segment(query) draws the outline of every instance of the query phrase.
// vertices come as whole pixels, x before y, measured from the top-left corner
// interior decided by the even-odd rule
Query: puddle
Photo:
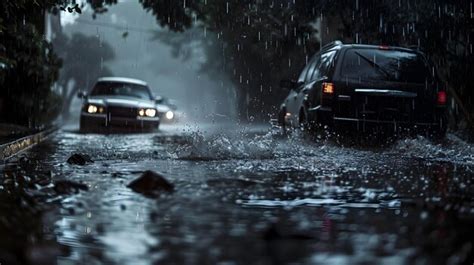
[[[118,135],[87,135],[60,131],[50,140],[28,151],[27,158],[36,162],[26,167],[14,162],[4,168],[4,174],[16,172],[26,176],[40,174],[53,179],[66,179],[86,184],[90,188],[77,194],[50,199],[59,210],[39,225],[52,228],[45,235],[71,250],[56,257],[60,264],[100,263],[115,264],[148,264],[163,263],[186,264],[221,263],[260,263],[267,264],[344,262],[351,260],[368,264],[443,261],[473,253],[466,250],[473,237],[470,224],[474,221],[472,146],[450,135],[444,144],[434,144],[423,138],[402,139],[386,147],[376,148],[342,147],[330,141],[312,142],[298,135],[282,137],[265,128],[248,128],[243,132],[230,129],[223,132],[188,129],[166,133]],[[176,192],[154,199],[149,199],[128,189],[127,184],[147,169],[162,173],[175,186]],[[95,162],[84,166],[68,165],[65,160],[73,153],[88,153]],[[1,182],[0,195],[9,187]],[[29,231],[37,232],[33,225]]]

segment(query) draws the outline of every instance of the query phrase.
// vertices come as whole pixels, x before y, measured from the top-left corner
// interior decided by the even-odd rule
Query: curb
[[[46,129],[40,132],[27,136],[21,138],[5,144],[0,145],[0,161],[3,161],[41,142],[46,139],[54,132],[59,129],[57,127],[51,127],[53,128]]]

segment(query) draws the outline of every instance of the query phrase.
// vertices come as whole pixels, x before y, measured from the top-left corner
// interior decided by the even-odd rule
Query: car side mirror
[[[87,94],[85,91],[79,91],[77,95],[77,97],[82,99],[87,98],[88,95]]]
[[[156,104],[160,104],[163,103],[163,97],[162,96],[159,96],[155,97],[155,100]]]
[[[297,84],[298,83],[292,80],[281,80],[280,83],[280,88],[284,89],[285,90],[291,90],[296,88]]]

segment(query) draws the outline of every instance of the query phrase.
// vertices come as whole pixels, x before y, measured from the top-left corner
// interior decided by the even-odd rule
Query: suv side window
[[[329,72],[334,65],[335,60],[334,59],[335,55],[337,51],[333,50],[322,54],[320,62],[321,62],[318,66],[318,71],[315,71],[311,79],[313,80],[323,78],[321,77],[328,76]]]
[[[304,81],[309,68],[309,64],[310,66],[309,62],[304,68],[301,73],[299,77],[298,78],[297,82],[299,83],[303,83]]]
[[[299,77],[297,82],[299,83],[303,83],[307,80],[308,72],[309,74],[308,70],[310,70],[311,66],[314,65],[315,61],[319,58],[316,56],[315,56],[311,58],[311,59],[306,65],[302,71]]]
[[[318,69],[321,62],[321,57],[318,55],[310,65],[308,72],[305,79],[305,82],[309,82],[313,80],[314,73],[318,72]]]

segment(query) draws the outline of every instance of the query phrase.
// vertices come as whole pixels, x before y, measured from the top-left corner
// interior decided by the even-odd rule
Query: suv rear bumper
[[[423,126],[437,126],[440,124],[435,122],[429,123],[431,122],[402,121],[392,120],[394,121],[384,120],[360,119],[352,118],[338,117],[333,117],[333,121],[336,122],[346,122],[360,124],[370,124],[391,125],[402,125]]]
[[[359,131],[363,131],[375,128],[384,128],[396,131],[406,129],[433,130],[444,131],[447,125],[444,117],[444,110],[439,109],[434,117],[438,117],[434,120],[425,121],[417,120],[399,120],[369,119],[339,116],[332,111],[332,108],[319,106],[309,110],[309,116],[314,121],[322,125],[326,125],[330,127],[338,127],[354,129]]]

